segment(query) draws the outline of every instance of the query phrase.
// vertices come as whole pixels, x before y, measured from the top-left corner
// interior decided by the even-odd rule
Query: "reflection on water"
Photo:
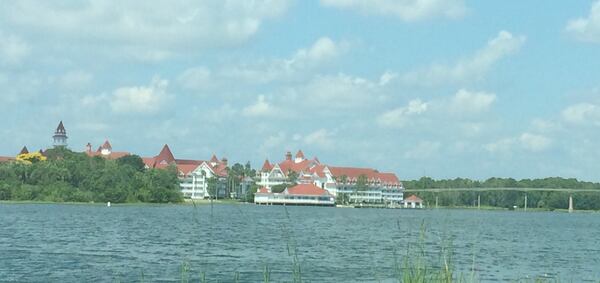
[[[232,281],[237,272],[241,282],[262,281],[265,265],[271,269],[271,282],[292,281],[292,258],[288,253],[285,232],[289,231],[297,246],[302,278],[314,282],[394,282],[394,250],[404,253],[409,245],[418,241],[421,223],[425,223],[427,252],[435,262],[439,256],[440,245],[449,241],[454,252],[453,261],[458,273],[470,275],[473,269],[480,281],[503,281],[543,276],[558,277],[563,281],[586,281],[600,278],[600,216],[595,213],[580,213],[570,214],[554,212],[525,213],[510,211],[346,209],[307,207],[287,207],[289,219],[282,206],[223,205],[209,206],[162,205],[158,206],[112,206],[21,204],[0,204],[0,281],[138,281],[142,278],[152,281],[181,281],[182,265],[190,266],[186,276],[197,279],[203,272],[209,280]]]

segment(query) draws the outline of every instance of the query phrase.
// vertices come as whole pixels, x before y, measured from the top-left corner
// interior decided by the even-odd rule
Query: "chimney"
[[[224,166],[228,166],[228,162],[227,158],[223,157],[221,161],[221,162]]]
[[[288,151],[285,156],[286,161],[287,160],[290,160],[291,162],[292,158],[292,155],[290,151]]]
[[[86,152],[91,153],[92,151],[92,147],[91,143],[88,142],[86,146]]]

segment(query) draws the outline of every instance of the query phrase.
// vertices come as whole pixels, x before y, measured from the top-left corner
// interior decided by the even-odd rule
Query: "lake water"
[[[582,213],[452,210],[404,210],[236,205],[195,206],[189,205],[147,205],[115,206],[32,204],[0,204],[0,282],[40,282],[147,281],[181,281],[182,276],[197,280],[203,273],[208,281],[231,282],[237,276],[240,282],[261,282],[266,268],[270,269],[271,282],[292,281],[293,257],[288,252],[288,246],[296,246],[302,279],[309,282],[393,282],[395,263],[420,240],[421,223],[426,227],[424,246],[433,264],[439,263],[440,246],[450,246],[453,251],[452,261],[457,274],[474,275],[481,281],[504,281],[545,276],[558,278],[567,282],[598,281],[600,277],[600,213]]]

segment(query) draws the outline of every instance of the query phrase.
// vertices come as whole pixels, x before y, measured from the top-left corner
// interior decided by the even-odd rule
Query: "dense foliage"
[[[83,153],[76,153],[66,149],[49,149],[45,154],[48,160],[35,162],[13,162],[0,164],[0,200],[23,200],[69,202],[112,202],[116,203],[133,202],[149,202],[154,203],[181,202],[182,198],[175,168],[168,168],[164,170],[154,169],[144,170],[143,162],[139,156],[132,155],[115,160],[106,160],[100,157],[89,157]]]
[[[523,207],[525,203],[525,195],[527,195],[527,206],[531,208],[556,209],[567,209],[569,194],[573,195],[575,209],[588,210],[600,210],[600,183],[586,182],[571,178],[564,178],[556,177],[540,179],[529,179],[517,180],[510,178],[492,178],[482,181],[459,178],[446,180],[435,180],[428,177],[424,177],[417,180],[403,182],[406,189],[417,189],[448,188],[448,192],[423,192],[415,193],[430,206],[435,205],[435,199],[438,198],[438,206],[476,206],[479,195],[482,206],[504,207],[509,208],[514,206]],[[517,191],[452,191],[452,188],[557,188],[573,189],[573,192],[532,191],[527,192]],[[577,192],[577,190],[598,190],[598,192]]]

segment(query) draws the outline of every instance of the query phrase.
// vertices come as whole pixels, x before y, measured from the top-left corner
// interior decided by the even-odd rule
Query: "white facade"
[[[257,182],[257,185],[261,187],[265,187],[269,189],[276,185],[286,184],[287,180],[287,175],[282,171],[278,165],[274,165],[274,166],[270,171],[264,172],[266,171],[261,171],[260,174],[260,181]]]
[[[208,190],[208,184],[207,180],[214,177],[218,178],[218,177],[205,162],[199,166],[195,169],[187,174],[180,171],[179,173],[180,185],[181,190],[185,198],[198,199],[203,199],[211,197]],[[218,187],[222,184],[217,184]]]

